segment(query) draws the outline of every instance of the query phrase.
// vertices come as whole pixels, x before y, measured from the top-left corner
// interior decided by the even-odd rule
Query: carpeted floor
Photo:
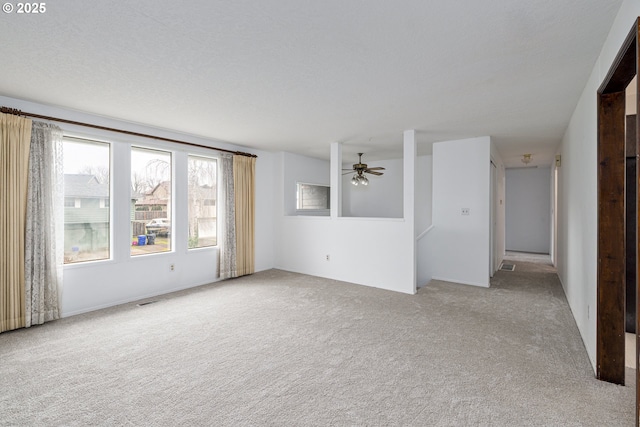
[[[413,296],[275,270],[157,298],[157,303],[141,306],[129,304],[0,335],[0,426],[134,425],[139,426],[349,425],[464,426],[614,426],[633,425],[634,389],[596,381],[553,267],[518,262],[515,272],[497,272],[490,289],[434,281]]]

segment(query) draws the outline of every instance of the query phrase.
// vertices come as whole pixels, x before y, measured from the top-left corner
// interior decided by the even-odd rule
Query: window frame
[[[150,146],[147,144],[132,142],[128,142],[129,158],[129,191],[127,203],[130,203],[133,193],[132,179],[133,169],[133,150],[141,150],[165,153],[170,156],[169,166],[170,170],[169,176],[170,182],[170,199],[167,208],[169,213],[170,227],[168,236],[170,236],[168,250],[136,254],[132,254],[132,242],[133,236],[129,236],[129,249],[128,258],[132,260],[140,258],[145,258],[149,256],[160,256],[175,253],[176,249],[176,225],[175,221],[176,207],[176,150],[163,145],[155,146]],[[157,212],[158,210],[152,207],[143,211],[148,212]],[[134,216],[137,211],[134,205]],[[147,222],[152,221],[152,218],[144,221]],[[129,226],[133,220],[129,219]],[[145,229],[145,235],[147,230]]]
[[[98,263],[102,264],[112,262],[114,259],[115,248],[114,233],[114,212],[113,207],[114,191],[114,142],[95,135],[89,135],[80,133],[63,131],[62,142],[64,147],[65,142],[71,142],[87,144],[104,145],[108,148],[108,170],[109,174],[108,195],[108,199],[109,203],[103,207],[101,201],[105,199],[100,197],[99,209],[108,209],[108,257],[104,258],[70,262],[63,261],[63,269],[74,268],[92,265]],[[67,199],[65,190],[63,190],[63,196],[64,200],[63,209],[77,209],[82,208],[82,203],[81,198],[73,197],[73,202],[74,206],[66,206]],[[63,234],[63,241],[66,239]],[[65,217],[63,213],[63,223]],[[64,234],[67,234],[65,229]]]
[[[220,250],[222,222],[224,214],[223,190],[220,185],[222,160],[221,152],[213,148],[193,146],[183,147],[175,143],[160,141],[151,141],[147,138],[114,136],[104,132],[86,132],[72,125],[67,129],[63,129],[63,138],[96,143],[103,143],[109,145],[109,169],[110,173],[109,192],[109,258],[65,264],[63,268],[71,270],[89,268],[95,268],[99,265],[111,264],[151,262],[145,255],[155,255],[161,259],[172,260],[175,255],[183,256],[194,251],[216,252]],[[129,210],[131,193],[131,150],[137,148],[171,154],[171,201],[172,223],[171,249],[167,251],[131,256],[131,240],[129,236],[131,218]],[[186,210],[187,191],[188,160],[189,156],[199,157],[216,161],[216,245],[197,248],[188,248],[188,214]]]
[[[329,184],[309,183],[310,182],[296,181],[296,215],[329,215],[331,207],[331,187]],[[301,208],[300,205],[301,187],[303,185],[326,188],[327,192],[327,208]]]

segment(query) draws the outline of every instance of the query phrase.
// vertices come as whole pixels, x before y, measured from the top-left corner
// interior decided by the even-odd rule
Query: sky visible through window
[[[110,160],[108,155],[109,149],[108,144],[98,142],[94,143],[86,139],[75,140],[72,138],[65,138],[64,151],[64,174],[73,174],[86,173],[90,168],[108,170]],[[157,151],[146,150],[134,147],[138,155],[131,156],[131,167],[132,171],[137,171],[141,173],[152,173],[147,167],[150,161],[157,159]],[[165,173],[161,172],[156,180],[163,178]]]
[[[78,141],[71,139],[65,139],[63,156],[64,170],[64,174],[74,174],[87,173],[90,168],[97,168],[109,170],[109,145],[102,143],[92,143],[86,140]]]

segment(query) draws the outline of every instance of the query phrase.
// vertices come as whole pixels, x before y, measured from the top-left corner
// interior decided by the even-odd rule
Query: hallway
[[[558,288],[564,297],[564,292],[560,283],[557,277],[557,269],[553,266],[549,254],[540,254],[512,251],[507,251],[504,258],[503,264],[515,266],[514,271],[499,271],[491,282],[491,286],[501,287],[514,289],[521,286],[522,288],[541,287],[547,287]],[[635,362],[636,338],[634,334],[626,333],[625,340],[625,346],[626,350],[625,361],[626,370],[625,381],[627,387],[632,388],[635,386]],[[558,287],[551,284],[557,282]],[[513,272],[522,274],[513,274]],[[570,322],[575,325],[574,321]]]
[[[550,255],[546,254],[541,254],[524,252],[510,251],[506,251],[504,259],[504,263],[514,264],[513,263],[523,262],[537,264],[540,266],[553,266],[551,260]]]

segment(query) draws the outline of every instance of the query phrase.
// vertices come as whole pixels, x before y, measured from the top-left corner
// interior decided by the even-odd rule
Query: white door
[[[490,257],[489,261],[490,265],[490,277],[494,276],[496,270],[496,266],[495,264],[497,259],[496,254],[496,195],[497,173],[496,165],[491,160],[490,164],[491,166],[490,170],[491,172],[490,183],[490,251],[489,249]]]

